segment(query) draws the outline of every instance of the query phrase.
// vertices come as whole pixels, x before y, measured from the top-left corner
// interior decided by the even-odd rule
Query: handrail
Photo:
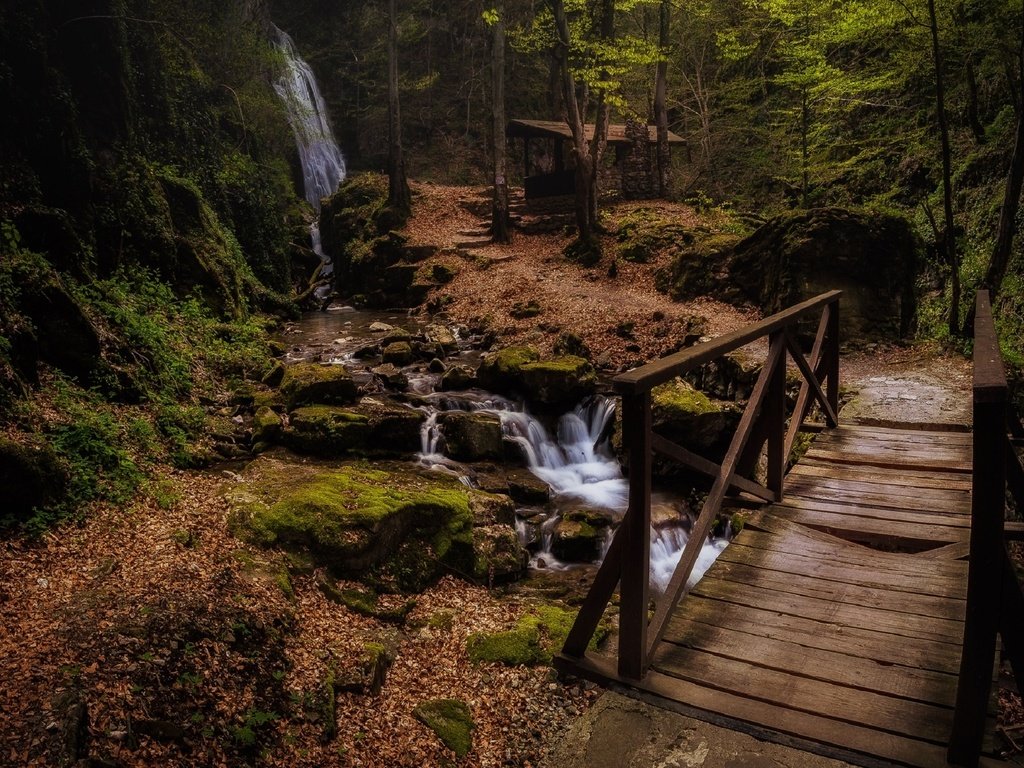
[[[950,763],[966,766],[977,766],[983,740],[995,658],[996,636],[1000,629],[1005,576],[1009,576],[1004,541],[1005,502],[1008,452],[1007,419],[1008,388],[987,290],[979,290],[976,295],[973,390],[973,460],[972,501],[967,600],[962,652],[951,736],[947,756]]]
[[[613,380],[613,386],[622,396],[623,437],[629,469],[629,507],[563,646],[562,657],[581,658],[617,585],[621,585],[618,672],[622,678],[642,679],[655,649],[685,588],[700,550],[729,490],[748,493],[766,501],[781,500],[786,459],[813,403],[817,402],[828,426],[837,426],[839,379],[839,291],[830,291],[731,333],[624,373]],[[769,338],[769,353],[721,466],[692,453],[651,431],[652,388],[765,336]],[[659,599],[653,618],[648,622],[650,553],[651,456],[655,451],[713,478],[713,484],[664,595]],[[793,334],[798,323],[820,310],[821,316],[810,359],[805,358]],[[804,380],[786,430],[786,362],[791,357]],[[767,479],[763,485],[750,478],[765,445],[767,449]]]
[[[706,342],[654,361],[619,375],[612,381],[616,391],[623,394],[631,394],[649,390],[697,367],[720,357],[753,341],[793,324],[804,316],[815,310],[838,301],[842,291],[835,290],[822,294],[769,317]]]

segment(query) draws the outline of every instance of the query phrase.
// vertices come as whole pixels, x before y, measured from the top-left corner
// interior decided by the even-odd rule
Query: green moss
[[[294,600],[295,596],[294,588],[292,584],[290,576],[287,570],[282,569],[277,571],[273,574],[274,583],[279,587],[284,596],[290,600]]]
[[[369,420],[367,416],[336,407],[319,405],[297,408],[290,416],[290,425],[285,434],[285,441],[288,446],[299,451],[324,455],[337,455],[365,448],[370,434]]]
[[[479,633],[471,635],[467,640],[467,653],[473,662],[496,662],[511,666],[547,664],[551,662],[553,655],[560,651],[576,617],[576,612],[552,605],[546,605],[531,609],[519,620],[515,628],[509,631],[491,634]],[[588,646],[595,651],[609,633],[608,626],[602,622]]]
[[[503,349],[488,357],[481,366],[488,374],[503,377],[516,376],[524,365],[540,360],[540,353],[532,347],[520,347],[512,346]]]
[[[645,262],[664,252],[676,253],[680,248],[693,242],[694,238],[693,232],[675,221],[660,216],[654,211],[648,208],[639,208],[621,218],[616,234],[619,245],[618,255],[626,261]]]
[[[719,410],[710,400],[707,396],[680,379],[675,379],[652,389],[652,403],[654,408],[662,410],[667,418],[684,417],[688,415],[709,413]]]
[[[289,408],[313,403],[348,403],[353,401],[357,394],[357,388],[350,374],[344,366],[336,365],[322,365],[314,363],[298,363],[287,368],[281,384],[280,390]]]
[[[466,570],[472,565],[472,515],[468,501],[468,490],[454,479],[407,470],[392,471],[355,463],[331,470],[307,467],[263,458],[246,470],[256,476],[252,482],[229,493],[234,528],[243,536],[264,546],[279,545],[311,551],[322,563],[345,572],[375,568],[383,581],[393,577],[402,588],[412,588],[434,577],[448,565]]]
[[[447,747],[453,751],[458,758],[464,758],[472,749],[472,732],[475,727],[470,709],[465,702],[454,699],[440,699],[421,703],[414,708],[414,716],[433,731]]]
[[[797,432],[794,442],[787,460],[787,467],[791,467],[798,463],[810,447],[814,437],[813,433],[805,432]]]

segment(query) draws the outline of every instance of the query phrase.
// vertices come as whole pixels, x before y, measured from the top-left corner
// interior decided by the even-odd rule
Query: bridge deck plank
[[[970,523],[970,434],[843,425],[818,435],[801,463],[787,478],[782,502],[757,511],[696,586],[676,607],[663,639],[654,650],[651,669],[641,682],[619,680],[611,663],[592,653],[582,660],[559,658],[558,666],[593,678],[619,681],[659,698],[664,704],[827,751],[839,748],[846,759],[867,764],[880,760],[922,768],[943,765],[955,698],[965,614],[967,565],[959,559],[919,556],[967,540]]]

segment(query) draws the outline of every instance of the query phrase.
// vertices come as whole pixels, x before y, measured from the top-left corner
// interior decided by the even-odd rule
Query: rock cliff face
[[[283,292],[290,282],[284,213],[294,198],[287,166],[279,160],[292,152],[288,127],[270,84],[272,54],[264,33],[269,22],[263,0],[237,0],[219,4],[198,0],[168,4],[139,1],[88,0],[73,4],[39,0],[33,3],[6,4],[0,14],[0,100],[7,105],[0,135],[5,172],[0,189],[0,218],[13,219],[22,236],[22,245],[45,255],[58,268],[99,275],[138,263],[177,275],[175,262],[185,252],[186,290],[198,281],[223,295],[226,280],[245,286],[248,299],[259,296],[258,283]],[[211,264],[211,250],[236,251],[238,264]],[[179,225],[182,218],[203,223],[201,237]],[[218,296],[222,309],[235,303],[235,297]],[[212,232],[216,246],[201,242]]]
[[[287,160],[295,149],[281,104],[271,85],[275,58],[266,37],[270,24],[265,0],[188,0],[178,3],[154,3],[149,0],[86,0],[77,3],[39,0],[0,8],[0,103],[6,104],[0,127],[0,153],[4,169],[0,184],[0,319],[0,381],[10,393],[35,383],[36,362],[50,363],[86,385],[110,378],[83,294],[97,280],[143,272],[165,282],[179,297],[194,296],[215,316],[237,319],[252,309],[285,310],[292,286],[288,221],[301,219]],[[118,346],[108,333],[104,345]]]
[[[908,221],[897,216],[833,208],[820,208],[775,217],[745,239],[716,248],[692,248],[681,253],[673,263],[668,289],[676,299],[711,294],[738,304],[752,304],[771,314],[825,291],[835,289],[844,290],[840,314],[844,339],[904,336],[910,331],[916,309],[915,276],[921,245]]]

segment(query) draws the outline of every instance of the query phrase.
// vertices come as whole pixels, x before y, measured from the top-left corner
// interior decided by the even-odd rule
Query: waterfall
[[[546,482],[557,495],[576,498],[600,507],[624,513],[627,503],[628,487],[618,462],[601,440],[614,414],[614,401],[598,396],[560,417],[554,440],[548,433],[541,422],[525,412],[501,412],[504,434],[522,447],[531,471]]]
[[[295,136],[303,175],[305,199],[319,212],[321,198],[334,194],[346,175],[345,161],[334,137],[328,118],[326,107],[311,68],[299,55],[290,36],[274,25],[276,37],[275,45],[285,58],[284,70],[273,87],[285,104],[289,122]]]
[[[276,36],[275,46],[285,59],[284,70],[272,86],[285,104],[289,123],[295,136],[301,166],[306,200],[319,212],[321,199],[334,193],[346,175],[345,160],[337,144],[328,119],[327,109],[310,66],[300,57],[290,36],[278,27],[273,26]],[[333,273],[333,265],[322,247],[319,222],[315,221],[310,228],[311,248],[322,261],[321,276],[327,276]],[[317,299],[324,300],[330,293],[330,286],[322,286],[316,290]]]
[[[607,436],[615,411],[615,401],[599,396],[584,402],[560,417],[553,437],[540,420],[523,410],[520,405],[495,395],[468,393],[436,393],[429,396],[428,418],[422,428],[422,463],[458,475],[457,464],[441,453],[441,429],[437,417],[439,411],[453,410],[484,411],[500,417],[504,436],[520,445],[530,471],[548,484],[556,498],[581,500],[586,504],[624,514],[628,505],[628,485],[618,462],[608,446]],[[651,527],[651,587],[664,592],[688,538],[688,531],[682,525]],[[571,566],[557,562],[551,551],[553,532],[561,516],[556,512],[540,526],[538,550],[530,561],[538,567],[562,569]],[[697,582],[728,543],[728,536],[704,542],[688,583],[688,588]],[[527,542],[529,532],[526,522],[517,518],[516,528],[522,542]],[[610,527],[601,548],[602,558],[610,544],[612,531]]]

